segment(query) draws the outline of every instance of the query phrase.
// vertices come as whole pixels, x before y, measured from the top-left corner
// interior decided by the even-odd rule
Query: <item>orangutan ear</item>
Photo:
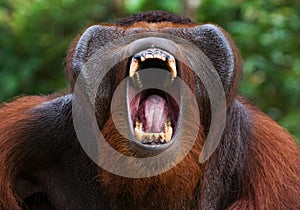
[[[119,28],[115,26],[107,26],[95,25],[86,29],[79,39],[75,46],[74,51],[72,58],[72,74],[78,76],[79,73],[85,62],[101,47],[119,37],[120,37],[122,30]]]
[[[188,29],[188,33],[192,38],[193,42],[197,45],[210,60],[214,66],[219,75],[224,87],[225,92],[227,96],[231,95],[236,91],[241,74],[241,59],[239,54],[237,48],[230,37],[227,33],[217,26],[210,24],[205,24],[203,25],[199,25]]]

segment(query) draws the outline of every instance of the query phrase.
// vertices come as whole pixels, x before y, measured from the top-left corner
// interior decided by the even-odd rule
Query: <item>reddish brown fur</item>
[[[3,105],[0,110],[0,169],[0,209],[15,210],[20,209],[17,200],[18,198],[15,197],[11,186],[14,178],[19,167],[18,162],[28,151],[20,151],[20,147],[22,143],[23,137],[22,139],[23,132],[21,129],[26,127],[26,125],[22,125],[20,128],[15,126],[22,121],[28,119],[27,111],[35,106],[51,99],[48,97],[30,96],[32,97],[25,97],[19,98],[12,102]]]
[[[254,121],[252,131],[252,136],[249,147],[246,170],[244,180],[244,192],[241,196],[241,200],[232,205],[229,209],[300,209],[300,198],[299,194],[300,190],[300,178],[299,174],[300,168],[300,156],[299,147],[289,133],[266,115],[250,105],[247,106],[251,111],[251,117]]]
[[[119,208],[125,207],[129,208],[132,204],[149,209],[160,206],[164,209],[177,209],[189,203],[193,200],[193,195],[196,190],[198,182],[202,177],[202,172],[204,165],[200,165],[197,161],[202,147],[203,139],[203,131],[199,130],[198,140],[191,151],[189,153],[176,167],[160,175],[151,178],[135,179],[128,178],[117,176],[99,168],[99,175],[100,181],[105,191],[116,205]],[[132,155],[128,150],[126,142],[126,139],[117,132],[113,131],[114,125],[111,119],[111,117],[102,133],[108,138],[107,141],[117,150],[122,153],[128,155]],[[131,198],[128,200],[124,199],[120,204],[120,197]],[[145,206],[145,201],[148,204]]]

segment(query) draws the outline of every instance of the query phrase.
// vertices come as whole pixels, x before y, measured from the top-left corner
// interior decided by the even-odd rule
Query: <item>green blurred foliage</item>
[[[244,61],[244,77],[240,89],[240,94],[246,96],[251,100],[260,108],[296,136],[300,144],[300,55],[300,2],[291,0],[259,0],[255,1],[227,0],[220,1],[216,0],[203,0],[197,19],[203,21],[213,21],[225,28],[231,34],[242,54]]]
[[[114,17],[114,8],[109,6],[109,0],[103,1],[100,5],[86,0],[53,0],[49,1],[43,0],[1,0],[0,7],[0,41],[1,45],[0,52],[0,101],[6,100],[21,93],[26,94],[41,94],[50,93],[66,86],[62,69],[64,58],[69,45],[74,37],[88,24],[105,19],[109,20],[110,17]]]
[[[0,101],[10,100],[14,96],[21,94],[47,94],[67,86],[63,74],[63,60],[69,45],[74,37],[87,25],[97,22],[111,22],[117,18],[131,13],[149,10],[165,10],[182,14],[186,12],[186,0],[166,0],[162,1],[138,0],[102,0],[98,2],[89,0],[25,0],[1,0],[0,7]],[[238,46],[244,59],[244,79],[241,84],[240,93],[251,100],[266,113],[285,127],[300,140],[300,58],[299,54],[300,44],[299,34],[300,30],[300,2],[292,0],[259,0],[255,1],[247,0],[199,0],[200,4],[193,18],[199,22],[214,22],[221,26],[230,33]]]

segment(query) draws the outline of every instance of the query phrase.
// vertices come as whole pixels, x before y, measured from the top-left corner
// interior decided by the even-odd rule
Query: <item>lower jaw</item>
[[[139,158],[143,158],[152,157],[158,155],[162,153],[166,150],[172,145],[174,141],[173,140],[170,142],[165,144],[157,145],[149,145],[141,143],[135,140],[129,140],[128,143],[128,145],[132,154],[134,154],[134,157]]]
[[[152,157],[158,155],[162,153],[170,147],[175,141],[176,136],[173,136],[172,140],[169,142],[165,144],[157,145],[150,145],[144,144],[137,140],[136,139],[134,134],[133,131],[129,131],[127,134],[128,136],[126,137],[119,133],[118,129],[117,129],[113,119],[114,118],[110,117],[109,118],[104,127],[102,130],[102,134],[105,138],[106,142],[115,150],[121,154],[130,157],[139,158],[143,158]],[[132,130],[132,128],[131,129],[128,130]]]

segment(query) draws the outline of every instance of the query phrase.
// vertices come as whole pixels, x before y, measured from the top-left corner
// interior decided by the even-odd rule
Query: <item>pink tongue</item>
[[[147,99],[143,101],[139,108],[139,116],[143,116],[144,113],[144,122],[142,118],[142,121],[144,129],[144,132],[158,133],[163,131],[164,123],[166,122],[168,114],[168,108],[167,108],[165,99],[157,95],[152,95],[147,98]]]

